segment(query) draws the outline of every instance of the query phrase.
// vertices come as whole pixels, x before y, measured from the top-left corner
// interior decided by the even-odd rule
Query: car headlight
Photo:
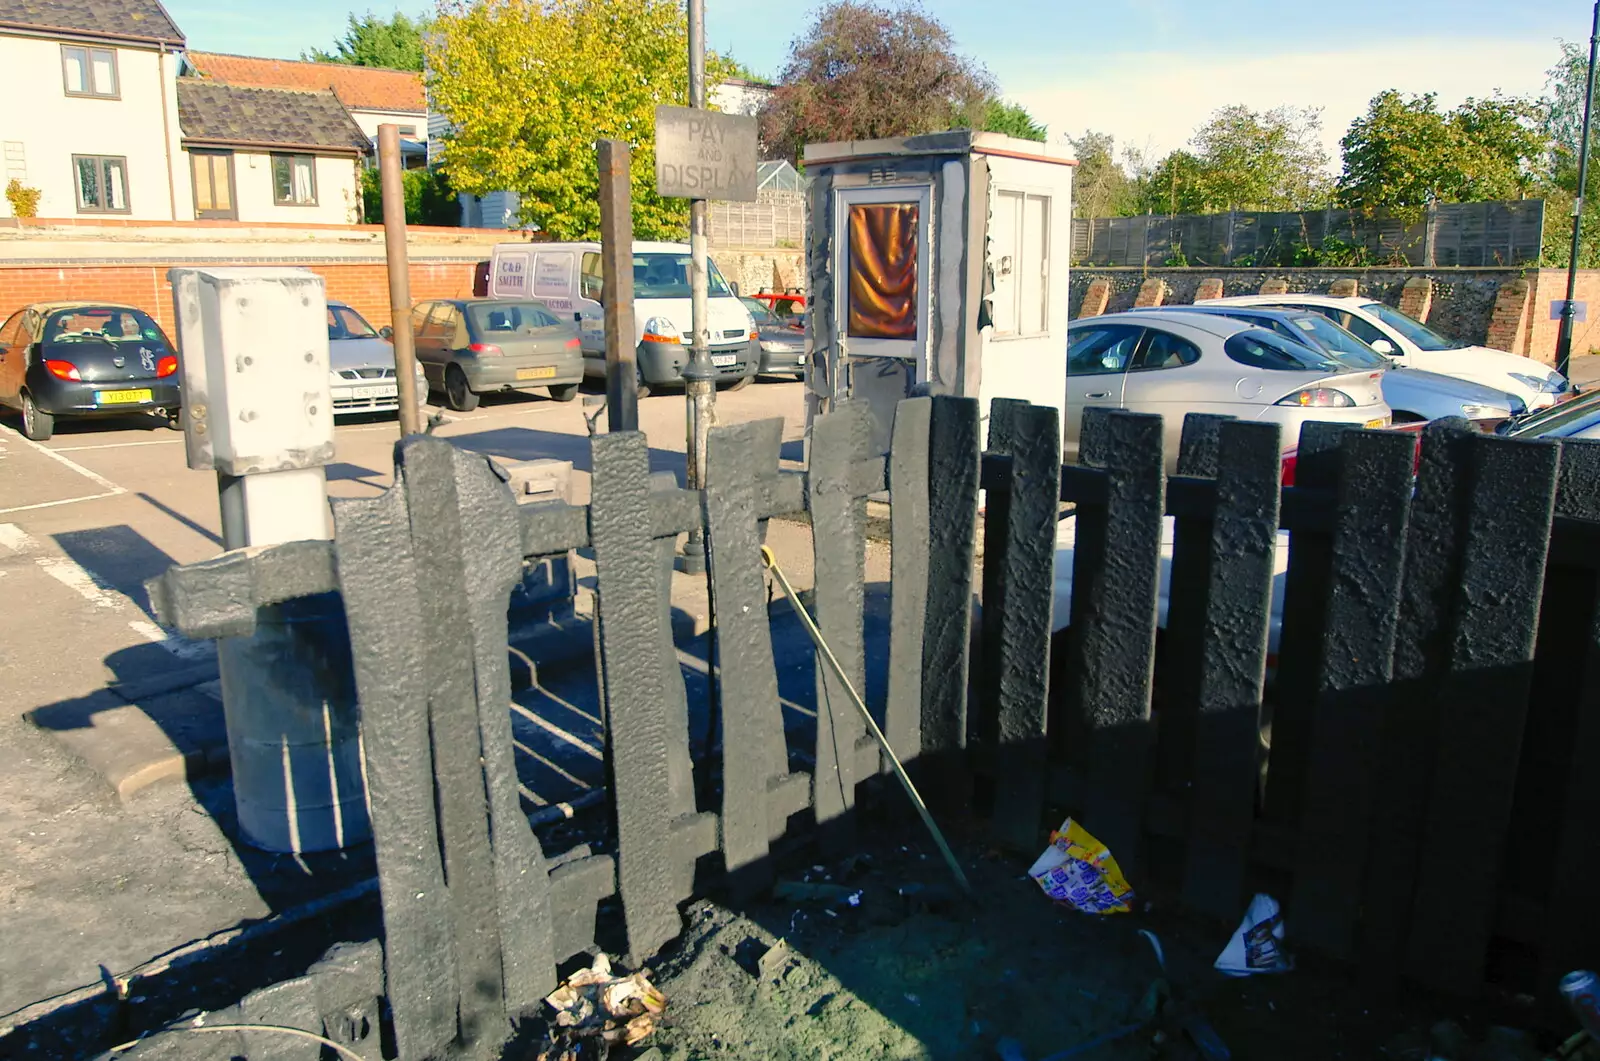
[[[799,353],[802,349],[801,344],[779,341],[765,340],[760,342],[760,347],[763,352],[772,353]]]
[[[1548,377],[1542,378],[1520,373],[1510,373],[1509,376],[1524,386],[1541,393],[1560,394],[1566,389],[1566,381],[1558,374],[1552,374]]]
[[[1467,419],[1482,419],[1501,418],[1509,415],[1509,410],[1501,407],[1470,403],[1463,403],[1460,408],[1462,416]]]
[[[689,341],[682,331],[668,318],[657,316],[645,320],[643,340],[656,342],[684,344]]]

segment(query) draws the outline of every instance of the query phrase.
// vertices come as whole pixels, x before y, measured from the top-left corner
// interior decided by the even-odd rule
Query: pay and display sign
[[[656,175],[659,196],[728,201],[753,201],[757,199],[757,122],[755,118],[675,106],[656,107]]]

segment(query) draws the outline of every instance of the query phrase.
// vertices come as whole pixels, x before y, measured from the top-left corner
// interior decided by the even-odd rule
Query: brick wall
[[[25,304],[60,299],[99,299],[134,305],[152,314],[170,334],[174,331],[172,296],[166,279],[169,263],[153,265],[102,265],[62,268],[45,266],[0,267],[0,321]],[[390,323],[387,271],[382,263],[308,263],[305,267],[324,277],[328,299],[350,304],[376,328]],[[472,297],[474,261],[454,262],[413,262],[409,270],[412,299]]]

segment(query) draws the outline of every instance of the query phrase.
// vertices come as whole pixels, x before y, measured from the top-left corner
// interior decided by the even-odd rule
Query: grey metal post
[[[631,150],[624,140],[599,140],[597,146],[599,182],[604,329],[605,333],[608,429],[613,432],[638,430],[638,376],[636,362],[632,261]]]
[[[1581,235],[1582,217],[1585,201],[1590,143],[1592,108],[1595,86],[1597,47],[1600,47],[1600,0],[1596,0],[1591,33],[1581,138],[1579,152],[1579,169],[1577,195],[1574,201],[1571,246],[1565,299],[1561,316],[1556,353],[1558,371],[1565,379],[1569,374],[1571,350],[1573,338],[1574,304]]]
[[[715,418],[715,370],[710,360],[709,333],[707,218],[708,202],[696,197],[690,204],[692,334],[691,357],[682,374],[686,384],[687,440],[686,455],[688,487],[697,490],[702,486],[707,434]],[[688,0],[689,74],[689,107],[697,109],[706,108],[704,0]],[[685,544],[684,569],[692,574],[705,571],[704,541],[702,531],[691,531]]]
[[[398,419],[402,436],[418,433],[422,430],[419,400],[416,387],[416,363],[414,337],[410,324],[409,266],[406,239],[406,224],[403,181],[398,126],[386,123],[379,126],[378,141],[385,243],[389,284],[392,337],[395,359],[399,412]]]

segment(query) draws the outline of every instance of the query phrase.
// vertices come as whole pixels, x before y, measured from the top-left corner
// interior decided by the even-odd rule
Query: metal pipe
[[[613,432],[638,430],[638,380],[632,268],[631,149],[625,140],[601,140],[596,144],[599,179],[600,219],[608,429]]]
[[[961,889],[969,896],[973,895],[971,886],[941,831],[933,819],[928,808],[881,729],[841,665],[823,638],[819,629],[782,571],[769,547],[761,546],[762,564],[772,572],[817,649],[844,687],[850,700],[889,761],[899,781],[914,805]]]
[[[390,315],[399,405],[399,422],[402,436],[421,433],[422,425],[416,383],[416,361],[414,339],[410,321],[411,309],[403,179],[398,125],[386,123],[379,126],[378,140],[383,219],[390,299]]]
[[[1573,207],[1572,237],[1565,298],[1561,315],[1556,354],[1558,371],[1564,379],[1569,376],[1575,309],[1574,305],[1581,236],[1582,217],[1585,201],[1590,143],[1592,108],[1595,86],[1597,49],[1600,45],[1600,0],[1596,1],[1591,32],[1581,137],[1579,149],[1579,168],[1577,194]]]
[[[710,332],[708,284],[707,201],[699,198],[690,201],[691,295],[691,358],[681,374],[686,382],[686,469],[689,489],[699,489],[703,485],[707,434],[715,419],[715,369],[711,362],[709,347]],[[706,108],[704,0],[688,0],[689,86],[689,107],[699,109]],[[704,534],[698,529],[689,533],[685,546],[684,569],[697,574],[705,570]]]

